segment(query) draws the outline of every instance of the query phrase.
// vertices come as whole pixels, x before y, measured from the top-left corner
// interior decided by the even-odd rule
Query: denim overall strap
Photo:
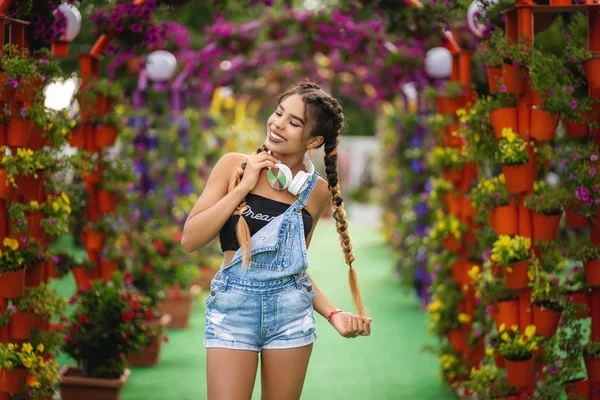
[[[293,206],[303,208],[305,207],[310,196],[315,186],[319,176],[318,175],[316,171],[312,174],[309,183],[306,189],[301,193],[299,197],[293,205]]]

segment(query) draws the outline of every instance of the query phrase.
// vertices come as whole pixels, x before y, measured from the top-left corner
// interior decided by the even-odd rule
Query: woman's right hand
[[[238,186],[250,193],[255,187],[258,181],[262,169],[274,167],[276,163],[281,163],[281,161],[264,151],[250,155],[246,161],[244,169],[244,174],[242,179]]]

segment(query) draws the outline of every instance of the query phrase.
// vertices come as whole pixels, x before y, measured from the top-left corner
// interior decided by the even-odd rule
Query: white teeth
[[[271,135],[276,139],[283,141],[287,140],[282,137],[276,134],[272,131],[270,131]]]

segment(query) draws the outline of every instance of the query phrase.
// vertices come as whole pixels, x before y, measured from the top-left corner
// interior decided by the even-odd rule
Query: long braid
[[[348,278],[354,305],[358,315],[362,317],[366,317],[366,312],[360,291],[357,274],[352,265],[355,259],[352,249],[351,238],[349,234],[347,216],[344,208],[342,195],[339,182],[337,164],[339,137],[343,128],[344,120],[342,108],[337,100],[330,96],[326,95],[315,98],[314,104],[321,107],[333,120],[333,127],[334,135],[325,136],[324,149],[325,147],[325,166],[328,183],[328,187],[331,193],[331,203],[336,222],[336,226],[344,256],[345,262],[349,267]]]
[[[242,267],[245,268],[249,265],[252,250],[251,245],[251,235],[250,230],[244,215],[248,208],[246,198],[244,198],[234,212],[234,215],[238,215],[239,217],[236,227],[236,236],[242,250]],[[244,168],[241,167],[236,170],[236,173],[233,179],[233,187],[236,187],[242,180],[244,173]],[[263,145],[257,152],[266,151],[266,146]]]

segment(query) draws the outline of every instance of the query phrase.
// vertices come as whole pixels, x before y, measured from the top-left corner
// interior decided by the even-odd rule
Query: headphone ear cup
[[[279,190],[284,190],[289,188],[293,182],[292,172],[286,165],[282,164],[275,164],[276,169],[277,167],[278,173],[274,174],[270,168],[267,176],[270,184],[274,189]],[[283,177],[281,176],[283,173]]]
[[[291,183],[288,189],[288,191],[294,195],[298,195],[303,189],[308,181],[310,177],[310,175],[303,171],[300,171],[294,178]]]

